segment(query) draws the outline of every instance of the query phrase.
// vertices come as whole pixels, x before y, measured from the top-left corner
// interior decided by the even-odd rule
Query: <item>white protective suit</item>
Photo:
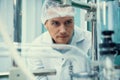
[[[43,76],[37,77],[37,80],[72,80],[70,76],[70,70],[69,70],[72,62],[72,69],[74,73],[84,72],[89,70],[89,65],[88,67],[89,61],[88,62],[87,57],[83,55],[87,55],[88,52],[91,47],[91,33],[88,31],[84,31],[80,29],[77,27],[75,27],[74,32],[74,34],[71,41],[70,45],[75,46],[80,49],[81,52],[84,52],[82,53],[78,52],[80,51],[73,50],[71,49],[68,51],[62,50],[64,51],[57,49],[59,50],[55,49],[52,50],[55,50],[55,53],[54,53],[50,51],[44,51],[45,53],[41,52],[43,53],[38,52],[41,54],[57,55],[55,54],[57,54],[61,56],[61,55],[64,57],[57,58],[37,59],[28,59],[27,63],[29,68],[33,71],[35,70],[42,69],[56,69],[57,72],[56,75],[47,76]],[[33,42],[33,44],[53,44],[51,37],[49,33],[50,32],[46,32],[44,33]],[[73,80],[84,80],[81,78],[73,78]],[[64,56],[73,56],[70,58],[68,58]]]

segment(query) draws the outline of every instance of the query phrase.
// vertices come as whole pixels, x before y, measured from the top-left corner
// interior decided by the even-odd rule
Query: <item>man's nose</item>
[[[63,24],[60,28],[60,32],[62,33],[66,33],[66,28]]]

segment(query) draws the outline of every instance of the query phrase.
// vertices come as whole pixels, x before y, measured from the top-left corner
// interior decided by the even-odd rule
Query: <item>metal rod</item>
[[[37,76],[50,75],[56,75],[56,70],[54,69],[43,69],[33,72],[34,75]],[[8,72],[0,72],[0,78],[7,77],[9,77],[10,73]]]
[[[96,25],[96,21],[92,21],[92,48],[93,58],[95,61],[98,60],[97,51],[97,36],[96,32],[97,34]]]
[[[8,72],[0,72],[0,78],[4,78],[5,76],[5,78],[9,76],[10,73]]]
[[[90,4],[77,0],[55,0],[58,2],[62,3],[62,6],[72,6],[76,7],[87,10],[91,10],[96,9],[96,4],[92,4],[94,3]]]
[[[90,5],[86,3],[84,3],[80,1],[76,0],[72,0],[72,5],[79,8],[85,9],[89,10],[87,9],[91,9],[91,5]]]
[[[83,2],[76,0],[72,0],[72,1],[71,5],[82,9],[89,10],[96,10],[96,4],[91,3],[93,4],[91,4]]]
[[[54,69],[43,69],[33,72],[34,75],[37,76],[50,75],[56,75],[56,70]]]
[[[91,78],[95,77],[99,75],[98,72],[90,73],[86,72],[83,72],[79,73],[73,73],[72,76],[76,78]]]

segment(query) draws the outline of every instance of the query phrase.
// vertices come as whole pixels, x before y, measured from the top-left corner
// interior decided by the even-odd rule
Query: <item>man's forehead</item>
[[[62,20],[73,20],[73,16],[67,16],[63,17],[59,17],[50,19],[52,21],[56,21],[59,20],[57,21]]]

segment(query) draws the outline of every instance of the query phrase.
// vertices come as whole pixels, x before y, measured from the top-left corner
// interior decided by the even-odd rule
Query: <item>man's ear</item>
[[[48,24],[47,26],[48,19],[44,24],[44,25],[47,30],[47,28]]]

